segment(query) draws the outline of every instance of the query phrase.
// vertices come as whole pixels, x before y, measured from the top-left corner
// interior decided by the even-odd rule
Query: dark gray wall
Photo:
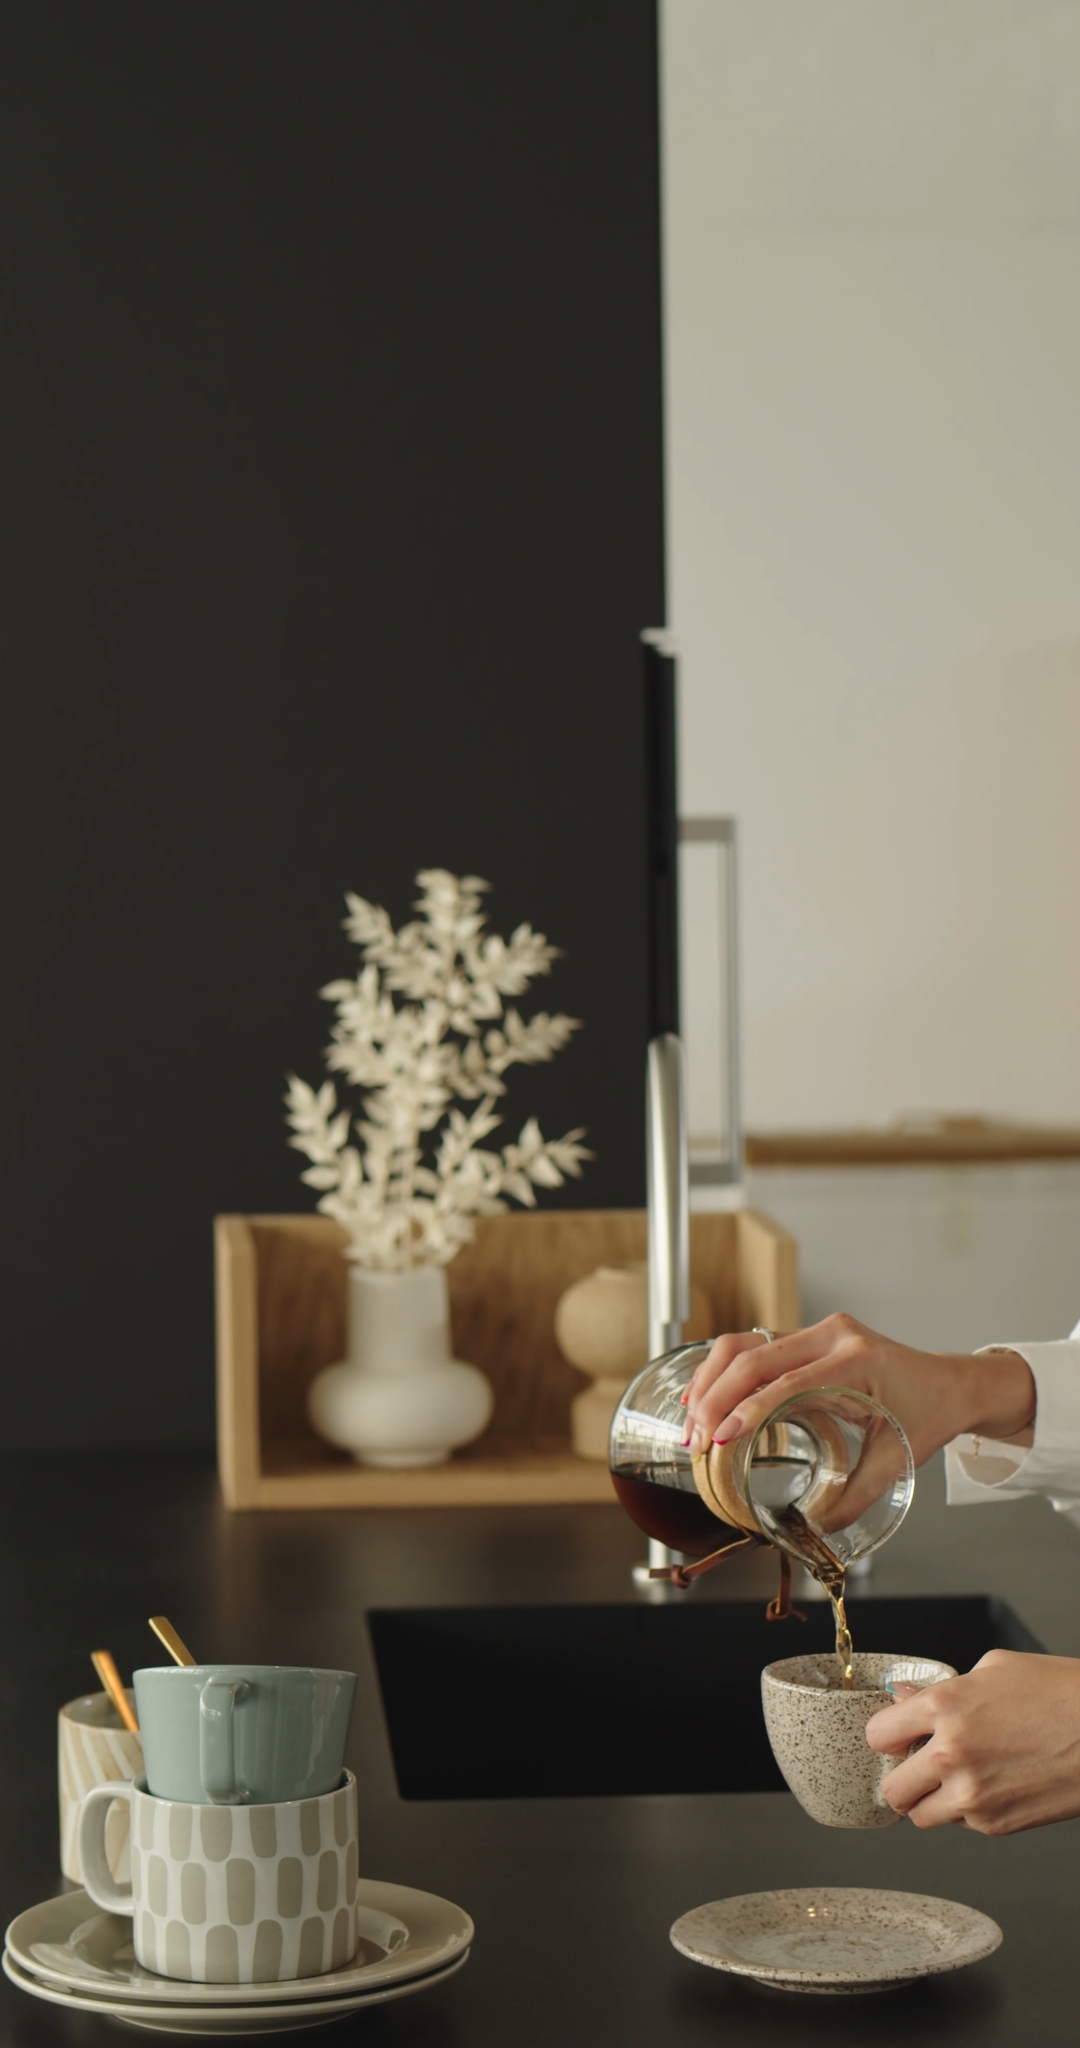
[[[588,1027],[550,1069],[522,1073],[509,1100],[511,1122],[535,1110],[551,1133],[585,1122],[599,1158],[568,1199],[591,1206],[640,1200],[645,963],[638,629],[663,617],[656,38],[653,0],[154,0],[37,0],[0,18],[0,508],[6,993],[3,1000],[4,1437],[8,1446],[210,1441],[213,1373],[210,1226],[214,1211],[310,1207],[281,1119],[284,1070],[317,1079],[329,1016],[315,990],[354,959],[339,926],[347,887],[406,914],[421,864],[488,876],[496,930],[529,918],[567,951],[539,1000],[583,1016]]]

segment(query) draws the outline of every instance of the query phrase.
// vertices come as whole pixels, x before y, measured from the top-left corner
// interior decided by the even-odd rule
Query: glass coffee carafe
[[[664,1575],[684,1584],[732,1549],[766,1541],[808,1568],[829,1591],[842,1586],[845,1569],[886,1542],[902,1521],[914,1492],[914,1468],[910,1447],[898,1421],[870,1396],[841,1386],[816,1388],[780,1403],[753,1434],[693,1457],[682,1442],[688,1427],[682,1396],[711,1345],[696,1342],[652,1361],[628,1387],[612,1420],[609,1469],[621,1505],[645,1533],[698,1564],[677,1566]],[[786,1603],[787,1570],[781,1595]]]

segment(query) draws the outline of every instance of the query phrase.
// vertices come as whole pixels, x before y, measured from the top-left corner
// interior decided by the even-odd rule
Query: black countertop
[[[202,1658],[330,1664],[359,1670],[360,1684],[349,1757],[361,1783],[361,1872],[442,1893],[466,1907],[478,1925],[473,1956],[460,1976],[430,1992],[341,2021],[374,2048],[649,2048],[714,2043],[836,2042],[840,2023],[879,2043],[1064,2044],[1078,2035],[1073,1944],[1080,1887],[1080,1821],[996,1841],[951,1828],[923,1834],[907,1824],[867,1835],[818,1828],[786,1793],[420,1802],[399,1800],[363,1616],[372,1607],[634,1601],[629,1572],[644,1543],[616,1507],[316,1514],[227,1514],[208,1465],[192,1458],[130,1455],[23,1459],[0,1464],[4,1631],[0,1678],[0,1907],[5,1918],[58,1891],[55,1714],[61,1702],[93,1687],[89,1648],[108,1645],[124,1671],[158,1658],[144,1617],[165,1611]],[[856,2003],[770,1992],[688,1963],[667,1942],[670,1922],[698,1903],[747,1890],[810,1884],[865,1884],[939,1894],[978,1906],[1000,1921],[1006,1940],[996,1956],[972,1969]],[[964,1592],[1002,1595],[1049,1650],[1080,1655],[1080,1536],[1038,1501],[946,1511],[939,1470],[922,1473],[914,1507],[897,1537],[874,1561],[873,1594]],[[0,1979],[0,2047],[62,2042],[97,2048],[119,2039],[110,2022],[40,2004]],[[719,1740],[695,1712],[694,1669],[672,1669],[669,1719],[654,1730],[657,1745]],[[696,1590],[691,1599],[768,1597],[772,1568],[754,1557]],[[581,1705],[566,1686],[553,1690],[549,1713],[571,1723]],[[439,1716],[438,1672],[431,1673],[430,1714]],[[797,1646],[778,1635],[777,1656]]]

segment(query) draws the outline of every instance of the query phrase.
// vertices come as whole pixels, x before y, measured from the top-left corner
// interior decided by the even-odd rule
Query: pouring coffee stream
[[[826,1592],[831,1603],[836,1629],[835,1651],[843,1690],[851,1690],[853,1683],[853,1644],[845,1607],[846,1574],[843,1566],[797,1508],[789,1508],[777,1519],[790,1537],[793,1554],[798,1555]]]
[[[800,1563],[824,1589],[833,1609],[841,1687],[851,1689],[853,1678],[852,1639],[844,1605],[846,1568],[888,1539],[904,1517],[914,1490],[914,1464],[904,1431],[892,1415],[869,1396],[845,1387],[822,1387],[782,1402],[751,1435],[693,1458],[683,1443],[685,1413],[681,1397],[711,1346],[701,1343],[681,1347],[653,1361],[627,1388],[612,1424],[609,1464],[617,1498],[639,1527],[683,1557],[660,1574],[682,1587],[734,1556],[768,1543],[779,1552],[782,1585],[767,1611],[771,1620],[798,1612],[790,1604],[791,1562]]]

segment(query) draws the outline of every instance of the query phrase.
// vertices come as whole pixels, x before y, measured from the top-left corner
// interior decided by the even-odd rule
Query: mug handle
[[[107,1863],[105,1848],[105,1828],[108,1809],[116,1799],[125,1799],[130,1803],[134,1788],[131,1780],[112,1780],[94,1786],[81,1801],[78,1822],[78,1851],[84,1889],[92,1901],[104,1911],[131,1917],[135,1912],[131,1885],[118,1886]]]
[[[242,1803],[246,1793],[236,1782],[233,1711],[236,1702],[246,1696],[249,1689],[247,1682],[209,1678],[200,1692],[199,1731],[200,1775],[203,1791],[212,1803],[231,1804]]]

